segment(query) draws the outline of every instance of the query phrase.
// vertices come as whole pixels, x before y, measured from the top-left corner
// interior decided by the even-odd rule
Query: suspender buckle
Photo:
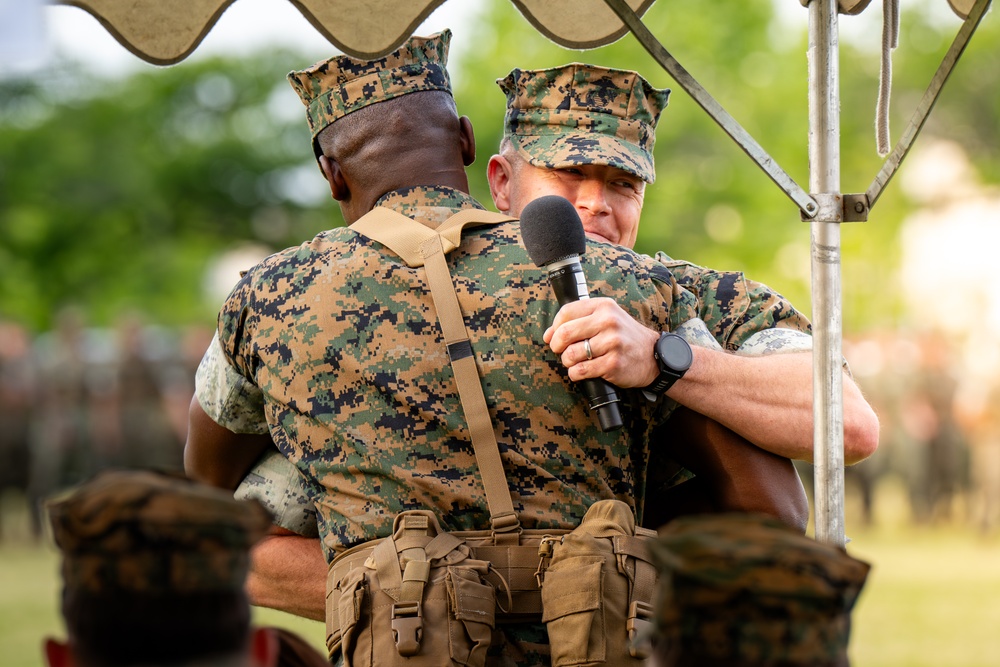
[[[415,602],[403,602],[392,605],[392,614],[391,625],[393,636],[399,655],[403,657],[410,657],[417,654],[422,637],[422,618],[420,601]]]

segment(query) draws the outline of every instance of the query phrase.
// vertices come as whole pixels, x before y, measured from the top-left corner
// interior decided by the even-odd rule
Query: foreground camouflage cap
[[[846,665],[851,611],[871,566],[848,555],[843,549],[808,538],[773,518],[747,514],[683,517],[668,524],[651,547],[661,572],[661,594],[656,613],[663,651],[684,657],[680,662],[753,665]]]
[[[451,31],[446,30],[428,37],[412,37],[395,51],[379,59],[368,61],[341,55],[315,64],[304,70],[290,72],[287,77],[307,108],[307,118],[313,139],[314,149],[320,155],[315,139],[322,130],[338,119],[371,104],[382,102],[410,93],[433,90],[451,92],[449,77],[446,68]]]
[[[670,90],[655,89],[636,72],[604,68],[578,63],[538,71],[513,69],[506,78],[496,81],[507,96],[504,137],[509,139],[519,154],[531,164],[545,168],[561,168],[585,164],[610,165],[624,170],[652,183],[655,179],[653,152],[656,124],[668,101]]]
[[[62,573],[65,587],[98,593],[123,592],[147,594],[168,593],[186,594],[242,590],[248,569],[250,547],[265,535],[271,524],[271,516],[257,501],[236,501],[230,493],[174,475],[149,471],[107,471],[47,504],[55,541],[63,555]]]

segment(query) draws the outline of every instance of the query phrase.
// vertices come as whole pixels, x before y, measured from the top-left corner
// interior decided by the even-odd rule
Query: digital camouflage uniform
[[[479,529],[489,525],[487,507],[452,371],[422,268],[411,268],[379,244],[344,227],[319,234],[313,241],[274,255],[249,271],[235,288],[220,314],[219,345],[239,379],[224,382],[229,396],[252,391],[244,383],[260,389],[267,424],[277,447],[315,487],[320,526],[328,554],[389,533],[394,515],[406,509],[433,509],[450,530]],[[534,267],[520,243],[516,222],[468,231],[448,259],[478,364],[514,502],[525,528],[573,526],[595,500],[615,497],[634,506],[634,497],[642,497],[650,431],[670,414],[670,402],[635,400],[628,408],[625,430],[603,434],[555,354],[538,341],[558,309],[545,273]],[[590,244],[583,263],[593,290],[617,300],[653,329],[670,330],[696,316],[699,304],[650,258],[604,244]],[[450,198],[455,210],[477,204],[454,189],[422,187],[388,194],[379,203],[420,219],[426,197]],[[205,390],[198,393],[210,416],[236,431],[245,429],[224,405],[212,405]]]
[[[489,514],[458,393],[423,268],[411,268],[384,246],[346,228],[325,231],[309,242],[273,255],[244,274],[221,310],[217,335],[198,370],[197,395],[208,416],[234,432],[269,433],[280,451],[250,475],[238,494],[260,497],[291,518],[281,524],[308,535],[313,502],[328,560],[347,547],[390,534],[394,516],[402,510],[431,509],[448,530],[487,528]],[[523,527],[574,527],[596,499],[621,499],[641,516],[653,430],[668,417],[675,404],[665,398],[651,403],[638,392],[625,393],[623,430],[603,434],[556,355],[540,341],[558,308],[544,272],[536,268],[521,245],[517,222],[467,230],[447,258],[482,382],[512,498]],[[777,327],[806,330],[809,324],[778,295],[735,274],[710,274],[677,265],[708,302],[681,286],[666,262],[618,247],[589,242],[582,262],[592,292],[613,298],[643,324],[658,331],[691,329],[691,336],[735,350],[759,332]],[[373,103],[406,86],[401,75],[381,73],[372,82],[370,70],[401,67],[398,53],[370,64],[341,57],[289,76],[307,106],[313,135],[354,107],[359,90]],[[480,206],[466,194],[447,188],[422,186],[387,193],[377,203],[433,227],[457,210]],[[544,629],[534,625],[519,636],[527,644],[544,643]],[[428,39],[414,38],[420,58],[431,52]],[[725,286],[725,303],[705,307]],[[698,316],[704,312],[716,331],[710,333]],[[438,38],[442,63],[449,35]],[[284,459],[295,465],[294,473],[280,470]]]
[[[809,538],[770,517],[747,514],[722,515],[681,517],[666,526],[651,548],[660,570],[660,593],[655,615],[660,667],[780,666],[785,667],[847,667],[851,613],[871,566],[848,555],[844,549]]]
[[[509,101],[504,134],[527,161],[542,168],[559,168],[579,164],[609,164],[633,173],[652,183],[655,175],[652,157],[655,123],[667,101],[669,91],[656,90],[634,72],[575,64],[535,71],[516,70],[498,83]],[[649,273],[664,284],[677,283],[698,297],[698,316],[684,323],[679,330],[691,343],[751,355],[810,349],[809,322],[783,298],[765,285],[749,280],[740,272],[718,272],[658,253]],[[279,525],[304,535],[315,535],[313,506],[307,498],[317,492],[307,488],[310,482],[289,467],[281,456],[266,455],[237,491],[240,497],[257,497],[277,515]],[[315,134],[341,110],[307,101],[309,123]],[[199,376],[224,377],[224,361],[218,353],[206,357]],[[294,83],[306,101],[314,92],[326,92],[322,79],[313,73],[292,80],[309,82],[310,91],[300,83]],[[244,416],[228,419],[231,425],[248,432],[265,432],[264,423],[251,424]],[[658,485],[687,478],[686,472],[664,466]],[[329,95],[318,99],[333,99],[342,104],[357,104],[349,95]],[[223,396],[206,400],[200,392],[206,407],[219,404]],[[608,296],[596,281],[590,282],[593,292]],[[260,400],[251,396],[244,399],[248,404]],[[329,64],[324,64],[321,71],[328,74]],[[426,59],[425,45],[418,54]],[[351,72],[363,71],[352,66]]]

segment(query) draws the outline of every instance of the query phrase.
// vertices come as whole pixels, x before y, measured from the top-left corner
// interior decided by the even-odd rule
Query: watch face
[[[686,371],[690,366],[693,360],[693,355],[690,346],[686,340],[675,334],[671,334],[662,337],[658,343],[657,349],[660,357],[664,365],[672,370],[680,372]]]

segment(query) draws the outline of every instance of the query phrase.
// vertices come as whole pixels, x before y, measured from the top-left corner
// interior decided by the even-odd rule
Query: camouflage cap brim
[[[651,156],[630,143],[611,136],[596,134],[578,134],[553,133],[533,135],[511,134],[508,139],[518,154],[529,163],[537,167],[551,169],[561,169],[582,165],[604,165],[621,169],[640,178],[649,184],[655,182],[655,168]]]

